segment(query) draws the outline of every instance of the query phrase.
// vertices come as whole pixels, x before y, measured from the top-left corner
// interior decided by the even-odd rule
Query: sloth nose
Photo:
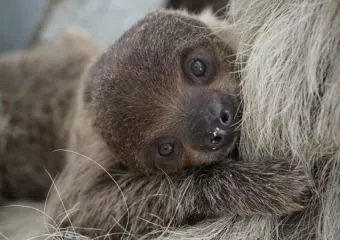
[[[228,135],[226,131],[216,127],[216,129],[211,132],[207,132],[206,136],[203,142],[205,143],[201,146],[204,146],[214,151],[215,150],[217,150],[224,145],[224,144],[228,139]]]
[[[201,146],[214,151],[219,149],[222,147],[227,145],[232,142],[233,138],[233,117],[232,108],[229,102],[223,102],[215,100],[211,105],[206,107],[205,111],[201,112],[203,115],[197,117],[201,118],[201,123],[199,127],[203,130],[202,135]]]
[[[205,151],[215,151],[224,147],[227,147],[234,142],[235,134],[235,125],[237,108],[229,95],[224,94],[217,92],[211,92],[205,94],[195,101],[197,103],[193,106],[191,106],[191,111],[190,118],[188,122],[188,141],[192,148]]]

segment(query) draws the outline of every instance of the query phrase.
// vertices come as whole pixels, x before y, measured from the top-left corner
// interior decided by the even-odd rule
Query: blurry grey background
[[[43,10],[44,0],[0,0],[0,52],[13,49],[20,48],[27,46],[30,36],[33,30],[35,25],[39,20],[39,16]]]
[[[164,0],[0,0],[0,52],[25,48],[42,40],[58,38],[61,33],[69,26],[78,26],[89,32],[94,38],[97,44],[104,46],[111,43],[123,33],[127,29],[139,19],[143,17],[147,12],[164,6]]]

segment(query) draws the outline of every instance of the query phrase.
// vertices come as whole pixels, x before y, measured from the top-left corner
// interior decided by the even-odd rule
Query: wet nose
[[[204,118],[200,121],[202,121],[201,126],[199,126],[204,132],[202,141],[201,146],[211,150],[217,150],[222,147],[228,145],[228,143],[232,141],[233,137],[233,118],[234,112],[232,104],[228,101],[223,101],[220,99],[213,101],[210,105],[206,106],[206,109],[202,111],[203,115],[198,117]]]
[[[232,143],[235,136],[235,125],[237,108],[229,95],[216,92],[212,92],[202,96],[201,97],[198,104],[193,107],[190,123],[189,140],[191,146],[196,149],[202,149],[210,151],[214,151],[227,146]]]
[[[216,150],[223,146],[225,142],[229,141],[228,140],[228,136],[229,138],[230,136],[226,131],[216,127],[216,129],[211,132],[207,132],[207,133],[204,139],[204,144],[201,146],[206,147],[212,150]]]

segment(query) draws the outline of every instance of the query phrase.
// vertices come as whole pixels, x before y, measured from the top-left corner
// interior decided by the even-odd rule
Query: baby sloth
[[[113,239],[119,239],[126,234],[137,236],[165,227],[175,227],[196,223],[204,219],[220,216],[281,215],[301,210],[307,198],[309,182],[304,172],[289,161],[265,158],[262,162],[243,161],[234,154],[238,140],[238,123],[241,119],[239,87],[240,82],[235,71],[235,39],[228,30],[215,32],[214,28],[220,24],[212,18],[208,20],[176,11],[159,11],[148,15],[131,28],[118,40],[96,59],[84,74],[73,109],[70,114],[72,124],[68,148],[81,154],[69,153],[66,166],[60,175],[49,198],[49,214],[61,228],[68,228],[91,237],[109,236]],[[73,208],[77,209],[70,214],[66,212]],[[94,160],[82,159],[84,155]]]
[[[92,111],[95,115],[94,124],[109,147],[123,162],[131,167],[136,167],[146,173],[176,172],[186,167],[207,164],[220,160],[225,160],[235,147],[238,138],[237,123],[240,119],[240,112],[239,81],[234,71],[235,56],[230,46],[210,30],[195,19],[187,16],[165,13],[146,17],[144,21],[130,30],[106,52],[99,58],[90,71],[90,80],[88,84],[87,101],[92,104]],[[157,20],[157,24],[152,22],[152,17]]]

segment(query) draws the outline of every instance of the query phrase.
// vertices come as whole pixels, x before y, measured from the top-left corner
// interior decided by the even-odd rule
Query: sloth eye
[[[200,77],[203,76],[206,70],[206,66],[205,66],[204,62],[203,62],[199,59],[194,60],[191,64],[191,71],[196,77]]]
[[[145,157],[145,164],[152,169],[161,169],[166,172],[172,172],[176,171],[182,167],[182,148],[181,141],[177,138],[172,136],[168,136],[164,135],[166,136],[161,136],[156,138],[151,141],[149,146],[146,148]]]
[[[180,144],[178,140],[174,137],[170,136],[163,136],[154,140],[154,145],[153,143],[154,149],[154,154],[156,154],[156,158],[160,161],[164,161],[168,162],[173,160],[177,160],[180,154]]]
[[[174,145],[171,143],[167,143],[160,145],[158,148],[158,154],[163,157],[166,157],[172,154],[173,152],[174,154]]]
[[[185,74],[188,78],[192,84],[202,85],[207,84],[213,79],[214,71],[215,71],[214,66],[213,57],[206,51],[200,49],[192,52],[188,55],[186,57],[183,64],[183,70]]]

